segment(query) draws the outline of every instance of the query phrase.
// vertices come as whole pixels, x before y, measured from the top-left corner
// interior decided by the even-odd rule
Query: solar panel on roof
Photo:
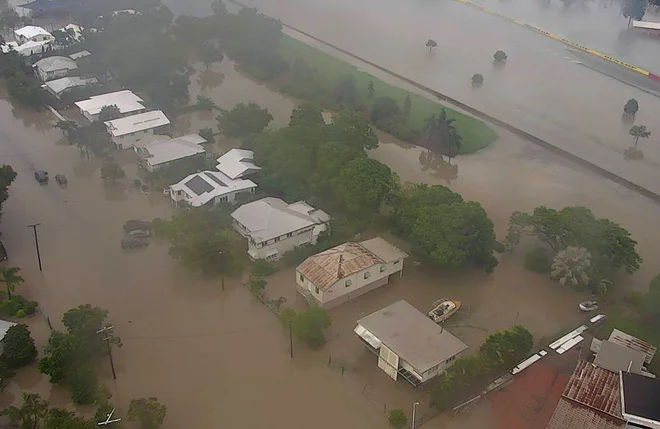
[[[206,176],[215,182],[224,187],[227,187],[227,185],[221,180],[216,176],[212,174],[208,173],[204,173]]]
[[[196,176],[191,179],[185,183],[185,187],[186,186],[194,192],[198,196],[211,191],[214,189],[211,185],[200,177]]]

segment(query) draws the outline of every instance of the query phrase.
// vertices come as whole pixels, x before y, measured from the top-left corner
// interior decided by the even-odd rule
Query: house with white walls
[[[277,260],[283,255],[297,247],[316,244],[319,234],[326,230],[330,218],[328,214],[309,205],[302,200],[291,204],[277,198],[268,197],[259,200],[244,204],[231,213],[234,229],[248,240],[248,255],[253,259]]]
[[[237,198],[243,195],[254,194],[257,186],[253,181],[241,179],[235,180],[228,177],[221,172],[209,171],[202,171],[202,172],[191,174],[176,184],[169,186],[168,191],[170,198],[177,204],[184,202],[193,207],[199,207],[208,204],[235,203]]]
[[[81,100],[74,103],[79,109],[82,115],[91,122],[97,121],[100,113],[103,107],[116,106],[122,116],[126,116],[139,113],[145,110],[142,99],[129,90],[122,90],[114,92],[102,94],[93,96],[85,100]]]
[[[311,299],[320,306],[326,308],[334,307],[387,284],[392,276],[401,276],[405,259],[408,255],[382,238],[377,237],[360,242],[347,242],[309,257],[296,268],[296,280],[298,291],[305,296]]]
[[[112,141],[118,149],[125,149],[132,148],[137,141],[148,135],[168,133],[170,129],[170,121],[163,112],[159,110],[155,110],[104,122],[106,126],[107,131],[110,135]]]
[[[152,172],[166,166],[175,161],[199,155],[204,154],[206,150],[202,145],[208,141],[197,134],[191,134],[173,138],[168,136],[156,135],[151,135],[138,140],[134,145],[134,149],[137,155],[143,160],[143,164],[148,171]]]
[[[14,31],[15,41],[20,45],[24,44],[28,42],[35,42],[50,41],[54,40],[54,36],[43,28],[38,26],[29,25],[18,29]]]

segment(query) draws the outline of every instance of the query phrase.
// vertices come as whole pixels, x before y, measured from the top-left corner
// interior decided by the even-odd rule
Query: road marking
[[[630,64],[591,48],[586,47],[570,40],[554,34],[535,26],[507,16],[491,10],[467,0],[453,0],[455,1],[470,6],[474,7],[492,15],[503,18],[518,25],[528,28],[538,33],[554,39],[574,48],[602,59],[624,67],[630,70],[648,77],[658,78],[646,69]]]

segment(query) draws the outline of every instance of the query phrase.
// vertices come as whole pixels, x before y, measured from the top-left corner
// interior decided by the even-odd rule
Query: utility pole
[[[118,418],[112,419],[112,417],[115,411],[114,407],[106,416],[106,420],[101,422],[96,423],[99,426],[104,426],[121,421],[121,418]]]
[[[37,226],[41,226],[41,223],[37,223],[26,226],[33,228],[35,241],[36,249],[40,271],[44,271],[42,269],[42,262],[40,257],[39,240],[38,242]]]
[[[416,410],[416,406],[420,404],[419,402],[414,402],[413,405],[412,410],[411,429],[415,429],[415,424]]]
[[[289,329],[290,350],[290,357],[292,358],[294,357],[293,346],[292,327],[292,323],[291,318],[288,323]]]
[[[114,328],[114,326],[110,326],[106,327],[101,327],[103,328],[95,333],[102,334],[108,332],[107,336],[103,339],[106,343],[110,361],[112,371],[113,379],[117,380],[116,379],[116,375],[114,363],[112,355],[112,350],[110,342],[113,338],[110,333]]]

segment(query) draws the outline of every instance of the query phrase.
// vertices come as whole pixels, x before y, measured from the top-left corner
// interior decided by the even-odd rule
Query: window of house
[[[386,269],[386,265],[381,265],[380,267],[380,271],[381,273],[385,271]]]
[[[292,237],[293,235],[293,233],[287,233],[286,236],[288,238]]]
[[[319,289],[317,286],[315,289],[315,293],[318,294],[320,293]]]
[[[352,280],[349,279],[345,281],[345,287],[350,287],[352,284]]]
[[[449,358],[444,362],[453,362],[451,361],[455,360],[456,356],[453,356]]]
[[[371,275],[370,272],[369,273],[368,271],[364,273],[364,279],[368,279],[370,276]]]
[[[303,274],[299,273],[299,278],[301,282],[304,281],[304,277]]]
[[[393,265],[395,265],[399,264],[400,260],[396,260],[398,261],[393,262]]]

